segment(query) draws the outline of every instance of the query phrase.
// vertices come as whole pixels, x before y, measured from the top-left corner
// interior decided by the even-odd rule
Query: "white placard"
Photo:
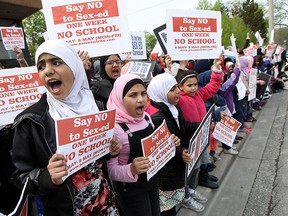
[[[18,27],[2,27],[0,28],[1,32],[2,41],[6,50],[13,50],[15,46],[16,46],[22,49],[26,49],[25,48],[24,36],[22,28]]]
[[[248,96],[248,101],[252,100],[252,99],[256,98],[256,94],[257,82],[257,69],[252,68],[250,72],[249,79],[249,92],[250,92]]]
[[[141,138],[142,149],[144,157],[148,157],[150,162],[151,166],[147,172],[147,182],[151,178],[170,160],[175,156],[176,148],[166,124],[165,119],[162,124],[149,136],[142,139]]]
[[[130,35],[128,27],[128,21],[126,11],[125,0],[112,0],[108,1],[96,0],[81,0],[73,1],[73,4],[69,3],[65,0],[59,0],[55,1],[47,0],[42,0],[43,10],[47,27],[49,39],[59,39],[65,41],[76,48],[76,50],[83,50],[88,51],[91,57],[100,56],[111,54],[127,52],[131,51]]]
[[[22,111],[38,101],[46,90],[46,89],[40,80],[37,69],[34,65],[33,67],[16,68],[0,70],[0,119],[1,125],[5,125],[13,123],[15,117]]]
[[[259,32],[257,31],[255,34],[255,36],[259,44],[259,48],[260,47],[263,45],[264,41]]]
[[[242,124],[231,116],[228,115],[221,119],[221,121],[216,123],[213,133],[214,138],[221,142],[222,142],[231,147],[232,147],[234,140],[236,136],[237,132],[241,125]]]
[[[109,110],[90,115],[73,117],[71,118],[66,118],[55,120],[56,141],[57,145],[57,153],[64,155],[66,160],[68,175],[62,178],[64,180],[69,176],[84,167],[96,160],[109,153],[110,142],[113,136],[114,131],[115,119],[115,110]]]
[[[173,60],[207,59],[213,59],[218,58],[222,50],[221,47],[221,13],[218,11],[185,10],[167,9],[167,46],[168,52]]]
[[[132,61],[134,59],[142,60],[147,59],[146,49],[146,45],[145,34],[144,32],[130,32],[131,36],[132,46],[132,53],[131,57]]]
[[[239,101],[243,99],[246,95],[246,87],[241,78],[239,78],[239,80],[237,84],[236,85],[238,93],[238,99]]]

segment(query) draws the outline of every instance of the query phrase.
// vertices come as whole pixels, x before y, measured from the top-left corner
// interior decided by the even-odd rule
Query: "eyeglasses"
[[[120,60],[113,60],[109,61],[105,61],[107,62],[105,64],[109,65],[113,65],[115,62],[117,65],[121,65],[122,63],[122,61]]]

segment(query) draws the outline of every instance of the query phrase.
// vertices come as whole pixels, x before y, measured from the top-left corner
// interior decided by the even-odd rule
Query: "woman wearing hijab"
[[[100,110],[107,110],[106,106],[108,98],[113,87],[115,81],[121,74],[122,62],[120,56],[117,54],[111,54],[113,55],[102,56],[100,59],[100,75],[101,79],[99,80],[93,80],[91,83],[91,89],[93,93],[95,99],[102,102],[102,106],[99,106]]]
[[[98,109],[95,102],[89,87],[84,68],[81,60],[74,49],[66,43],[58,41],[46,41],[37,49],[35,58],[40,79],[47,89],[47,93],[43,94],[39,101],[19,114],[15,119],[14,125],[15,129],[15,134],[13,143],[12,156],[14,164],[17,170],[15,177],[15,181],[18,186],[22,187],[27,177],[30,179],[29,190],[30,195],[39,195],[43,204],[44,216],[50,216],[59,215],[63,216],[80,215],[118,215],[114,196],[104,175],[105,165],[105,161],[103,158],[93,162],[70,176],[63,182],[62,177],[67,176],[67,170],[64,156],[56,153],[56,141],[54,120],[61,118],[97,113]],[[118,143],[114,141],[111,144],[111,155],[117,154],[120,148]],[[114,152],[115,148],[119,149]]]
[[[148,86],[147,90],[151,105],[158,109],[154,114],[150,113],[155,127],[159,127],[163,122],[165,120],[170,132],[175,135],[180,139],[180,146],[176,147],[176,152],[175,157],[170,160],[158,173],[158,180],[160,192],[160,199],[161,215],[176,215],[176,206],[182,202],[185,196],[185,172],[186,162],[188,165],[191,161],[191,156],[188,152],[189,143],[185,139],[188,133],[192,136],[200,123],[193,123],[185,121],[181,110],[177,104],[179,100],[180,91],[176,79],[171,75],[166,73],[158,75],[152,79]],[[204,205],[200,204],[192,210],[198,210],[200,211],[204,209]],[[194,201],[193,197],[191,199],[187,188],[187,198],[190,202]],[[197,193],[199,197],[199,192],[193,190],[192,196]],[[207,199],[201,196],[203,202]],[[193,203],[196,205],[197,201]]]

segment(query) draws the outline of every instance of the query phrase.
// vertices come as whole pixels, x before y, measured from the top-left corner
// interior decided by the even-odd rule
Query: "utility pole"
[[[273,0],[268,0],[268,3],[269,7],[268,5],[269,10],[268,8],[269,12],[269,37],[271,37],[271,31],[273,30],[274,26],[274,11]]]

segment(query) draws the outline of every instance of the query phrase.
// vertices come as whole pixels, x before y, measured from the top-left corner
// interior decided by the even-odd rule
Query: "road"
[[[261,111],[254,112],[254,116],[258,119],[253,123],[245,123],[253,128],[253,132],[249,135],[239,134],[245,138],[236,146],[240,152],[238,156],[234,156],[221,153],[221,160],[216,162],[217,167],[212,173],[219,177],[219,189],[213,190],[198,186],[197,189],[209,198],[204,211],[200,213],[196,213],[190,210],[183,208],[179,208],[177,216],[194,216],[198,215],[213,216],[288,216],[288,132],[288,124],[286,124],[288,117],[287,113],[288,107],[288,91],[284,90],[282,93],[273,94]]]

